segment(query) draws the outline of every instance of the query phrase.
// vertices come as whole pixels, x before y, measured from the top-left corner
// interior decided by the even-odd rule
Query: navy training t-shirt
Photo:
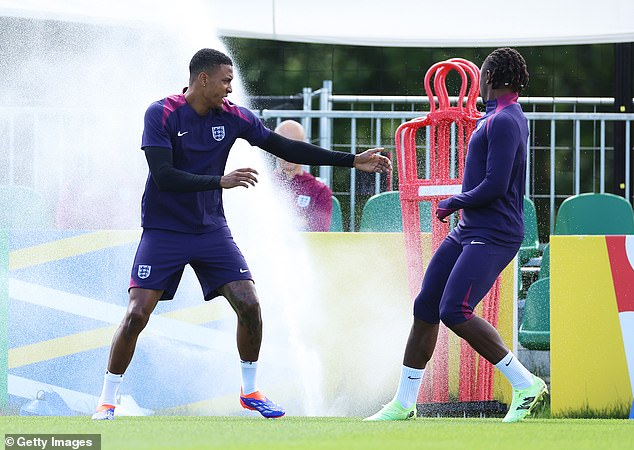
[[[145,117],[141,148],[154,147],[170,148],[173,153],[173,164],[176,169],[199,175],[223,175],[230,149],[238,138],[242,138],[256,147],[264,142],[271,132],[249,109],[235,105],[224,98],[222,110],[213,110],[204,116],[199,115],[186,101],[183,94],[168,97],[151,104],[146,112]],[[222,189],[218,189],[198,192],[181,192],[159,191],[150,174],[147,179],[142,201],[142,227],[164,229],[189,233],[200,233],[212,231],[227,225],[222,202]]]

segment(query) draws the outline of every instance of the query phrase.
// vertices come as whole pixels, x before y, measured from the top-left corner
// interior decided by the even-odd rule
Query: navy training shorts
[[[449,326],[463,323],[474,316],[473,310],[491,288],[498,276],[513,259],[520,246],[506,246],[494,244],[478,238],[461,239],[458,229],[454,229],[445,239],[434,254],[425,273],[420,291],[414,302],[414,317],[431,324],[442,322]]]
[[[131,272],[130,288],[140,288],[165,291],[159,300],[171,300],[174,296],[182,276],[184,268],[188,264],[192,267],[201,285],[205,301],[220,295],[217,289],[230,282],[240,280],[252,280],[251,272],[240,250],[234,241],[229,228],[225,226],[214,231],[200,234],[194,234],[158,229],[144,229],[137,250]]]

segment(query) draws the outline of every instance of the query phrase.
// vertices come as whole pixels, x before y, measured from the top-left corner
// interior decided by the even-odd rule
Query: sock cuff
[[[402,374],[407,377],[411,377],[410,379],[422,378],[424,371],[424,369],[419,369],[413,368],[403,365],[402,368]]]
[[[501,365],[508,366],[515,356],[514,355],[510,350],[509,353],[505,356],[497,363],[496,362],[495,367],[499,368]]]
[[[124,374],[114,374],[107,371],[106,372],[104,376],[105,380],[116,383],[118,382],[122,382]]]
[[[240,363],[241,367],[244,368],[256,368],[257,366],[257,361],[245,361],[241,360]]]

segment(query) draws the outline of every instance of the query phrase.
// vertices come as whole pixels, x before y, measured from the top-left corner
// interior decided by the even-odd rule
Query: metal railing
[[[612,127],[606,126],[619,122],[625,124],[625,162],[622,172],[625,198],[632,202],[630,165],[632,148],[631,129],[634,114],[605,112],[614,102],[614,98],[596,97],[590,98],[568,97],[520,97],[519,101],[525,109],[531,132],[527,165],[526,193],[536,204],[542,228],[546,227],[549,235],[554,232],[555,217],[558,206],[568,196],[586,192],[606,192],[607,179],[614,175],[614,151]],[[394,156],[394,132],[402,122],[427,114],[429,99],[425,96],[376,96],[332,95],[332,82],[326,81],[321,89],[314,91],[306,87],[302,93],[304,109],[300,110],[261,109],[259,113],[262,119],[277,123],[285,119],[299,120],[305,125],[309,141],[326,148],[354,153],[369,147],[383,147]],[[354,232],[360,208],[357,175],[355,170],[350,171],[347,183],[342,184],[339,177],[333,178],[333,168],[321,167],[318,175],[334,188],[335,195],[348,198],[349,229]],[[396,186],[383,186],[377,173],[374,182],[374,194]],[[429,151],[424,135],[421,139],[424,153]],[[318,99],[319,109],[312,109],[313,99]],[[428,171],[427,167],[419,168],[423,174]],[[428,160],[423,153],[421,159]]]
[[[555,216],[559,203],[569,196],[585,192],[604,192],[614,185],[614,174],[618,173],[624,187],[622,195],[632,203],[631,179],[632,123],[634,114],[605,112],[615,103],[611,98],[581,98],[519,97],[530,123],[531,134],[527,164],[526,193],[536,204],[543,240],[554,231]],[[332,82],[326,81],[320,90],[305,88],[301,94],[278,98],[301,109],[260,109],[255,111],[272,126],[288,117],[304,123],[308,140],[323,147],[355,154],[369,147],[383,147],[394,157],[394,134],[400,124],[413,118],[424,116],[429,108],[427,96],[368,96],[332,95]],[[4,167],[0,184],[25,184],[47,192],[59,187],[67,174],[60,170],[55,186],[39,181],[41,170],[50,171],[59,158],[52,160],[50,148],[75,148],[79,142],[92,142],[95,136],[78,136],[77,132],[86,134],[85,118],[79,110],[66,108],[0,107],[0,166]],[[345,229],[356,231],[364,201],[374,193],[397,188],[398,172],[394,171],[394,179],[338,168],[320,167],[318,175],[326,181],[340,199],[344,209]],[[615,169],[614,126],[618,122],[624,127],[624,142],[619,150],[625,150],[625,163]],[[429,173],[427,138],[421,135],[421,174]],[[138,157],[128,162],[145,167],[143,158]],[[68,160],[66,166],[72,170],[76,160]],[[83,148],[86,157],[95,152]],[[29,164],[29,160],[37,160],[40,164]],[[265,97],[273,101],[279,97]]]

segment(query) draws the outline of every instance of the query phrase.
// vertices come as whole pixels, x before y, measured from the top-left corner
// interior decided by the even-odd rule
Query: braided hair
[[[485,61],[487,68],[490,72],[492,89],[504,87],[508,87],[514,92],[520,93],[528,85],[529,77],[525,60],[519,52],[511,48],[499,48],[488,55]]]

